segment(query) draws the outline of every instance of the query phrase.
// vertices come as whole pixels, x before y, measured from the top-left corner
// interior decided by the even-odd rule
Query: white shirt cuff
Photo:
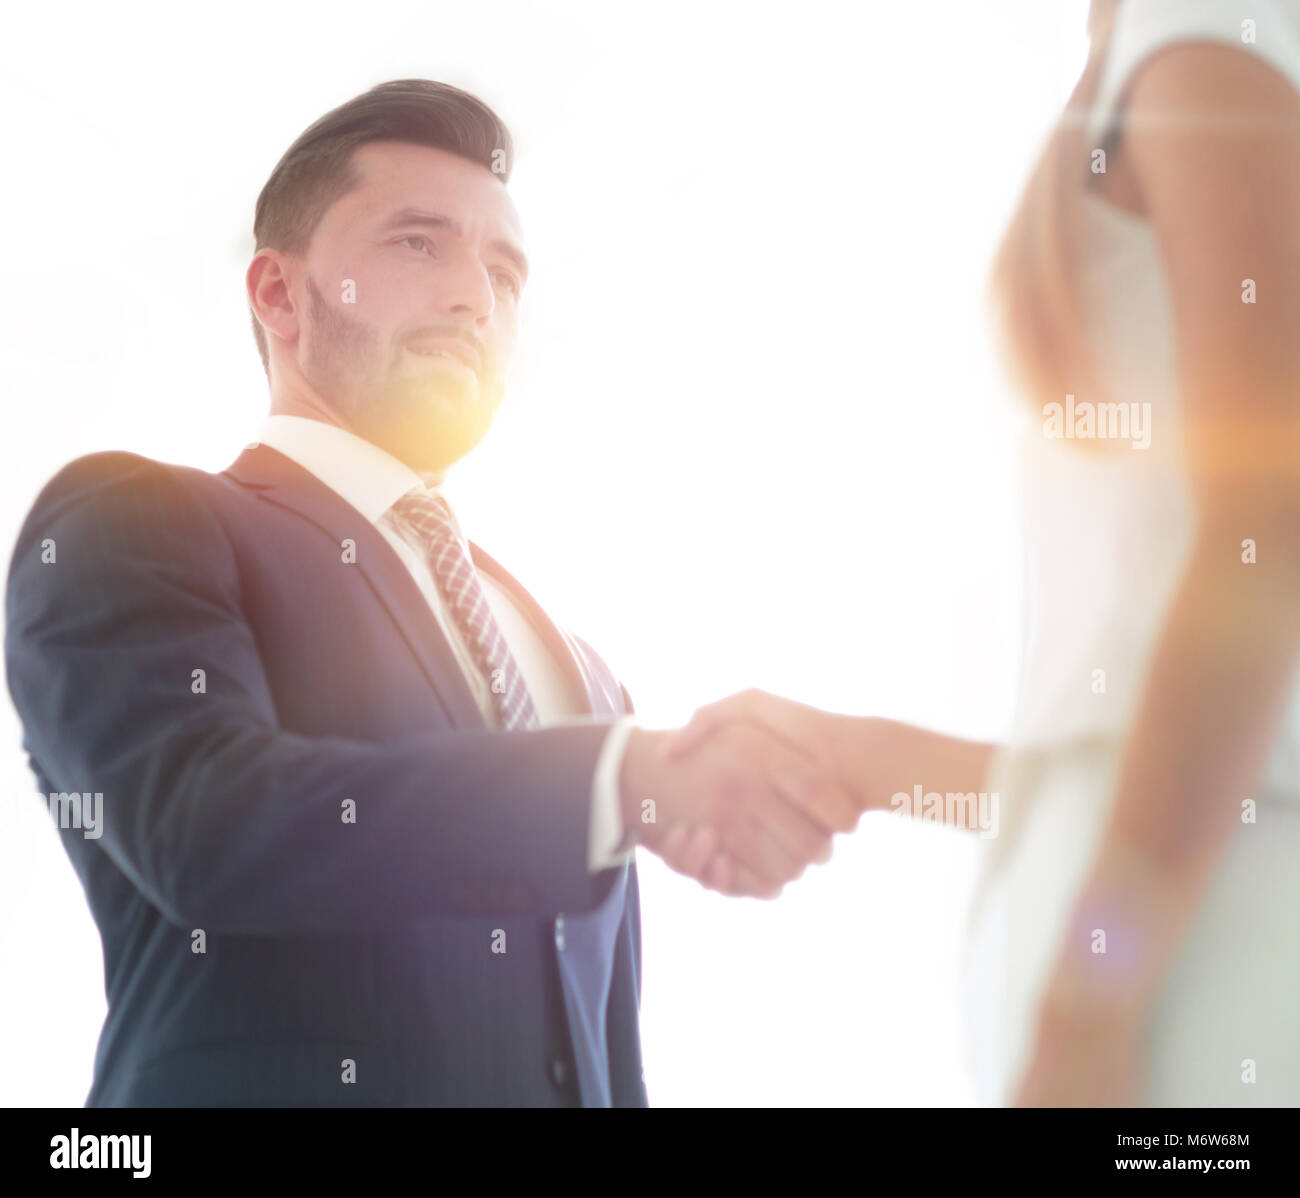
[[[635,725],[635,717],[625,715],[615,721],[606,737],[593,775],[591,813],[589,822],[588,867],[591,874],[620,866],[632,856],[632,851],[616,852],[624,836],[624,831],[618,782],[626,744]]]

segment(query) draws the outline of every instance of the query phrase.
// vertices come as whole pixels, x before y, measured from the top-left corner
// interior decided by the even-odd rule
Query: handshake
[[[862,788],[865,720],[829,713],[753,689],[698,710],[688,724],[676,731],[632,730],[619,775],[623,822],[635,841],[661,857],[671,868],[727,895],[776,898],[786,883],[800,876],[809,863],[830,860],[834,832],[851,832],[869,801]]]

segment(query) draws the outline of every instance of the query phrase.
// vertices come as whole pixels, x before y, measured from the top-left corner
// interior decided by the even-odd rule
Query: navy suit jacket
[[[381,533],[336,493],[277,450],[254,444],[220,475],[153,461],[130,453],[99,453],[72,461],[43,488],[20,532],[7,580],[7,678],[42,792],[103,794],[100,836],[59,829],[102,937],[108,1008],[86,1105],[646,1105],[639,1044],[640,924],[635,864],[590,874],[586,865],[593,773],[610,720],[632,710],[626,691],[590,646],[557,628],[516,581],[476,545],[474,561],[510,591],[599,722],[506,733],[488,727],[422,593]]]

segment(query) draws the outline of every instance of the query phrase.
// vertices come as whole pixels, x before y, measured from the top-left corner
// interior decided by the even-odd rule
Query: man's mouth
[[[477,354],[469,348],[458,344],[448,343],[424,344],[408,346],[409,351],[420,356],[447,360],[459,364],[477,376],[479,366]]]

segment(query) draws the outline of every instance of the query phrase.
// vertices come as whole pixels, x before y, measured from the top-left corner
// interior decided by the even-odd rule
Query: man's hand
[[[620,777],[624,821],[642,843],[673,868],[727,894],[773,898],[811,862],[825,862],[831,855],[831,835],[838,831],[852,831],[861,807],[821,764],[794,745],[739,721],[710,729],[706,740],[670,756],[672,733],[634,729],[627,746]]]

